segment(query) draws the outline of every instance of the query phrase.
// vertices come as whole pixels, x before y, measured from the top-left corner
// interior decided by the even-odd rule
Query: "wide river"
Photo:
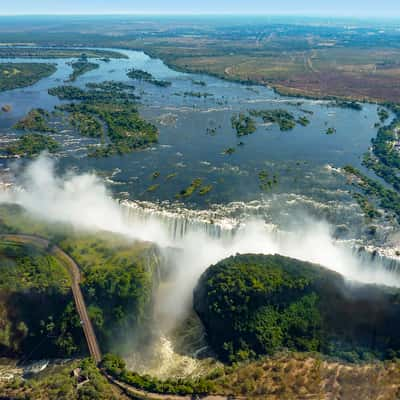
[[[58,165],[61,171],[72,167],[79,172],[96,171],[105,178],[116,197],[129,200],[176,203],[176,195],[191,184],[193,178],[201,178],[203,186],[212,185],[212,190],[203,196],[197,193],[183,200],[185,207],[193,209],[207,209],[237,202],[257,201],[257,211],[271,222],[290,220],[304,211],[327,219],[335,225],[346,225],[358,239],[364,228],[364,219],[349,192],[350,187],[338,168],[348,164],[361,168],[362,155],[369,149],[371,138],[376,137],[377,105],[365,104],[362,111],[329,106],[327,102],[283,97],[266,87],[244,85],[204,75],[196,75],[173,71],[160,60],[151,58],[142,52],[117,50],[127,55],[128,59],[116,59],[109,62],[98,61],[100,68],[80,76],[73,84],[83,88],[87,83],[111,80],[133,83],[141,99],[140,112],[144,117],[158,126],[160,133],[159,144],[150,149],[125,155],[97,159],[85,157],[85,146],[92,140],[81,138],[69,128],[54,136],[65,144]],[[61,101],[47,93],[49,88],[63,84],[71,72],[70,59],[34,60],[57,63],[58,68],[55,74],[29,87],[0,93],[0,105],[11,104],[12,112],[0,114],[0,136],[3,143],[20,134],[12,129],[13,124],[34,107],[41,107],[51,111]],[[257,130],[254,134],[238,139],[231,125],[231,116],[252,109],[278,109],[288,110],[297,117],[306,116],[311,122],[305,127],[298,125],[291,131],[281,132],[278,126],[265,124],[258,120]],[[132,67],[150,72],[154,77],[172,82],[171,87],[161,88],[145,82],[132,81],[125,74]],[[268,180],[276,176],[277,183],[265,191],[260,188],[260,173],[268,173]],[[209,97],[184,96],[185,92],[209,93]],[[11,161],[2,158],[0,166],[5,172]],[[2,59],[11,62],[32,62],[32,59]],[[334,127],[337,133],[330,135],[326,134],[327,127]],[[223,152],[228,148],[234,148],[235,152],[229,155]],[[159,172],[160,176],[154,180],[154,172]]]

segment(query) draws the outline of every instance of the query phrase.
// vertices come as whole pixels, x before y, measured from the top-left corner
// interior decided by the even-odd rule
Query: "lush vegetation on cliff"
[[[82,288],[91,317],[103,349],[109,349],[111,344],[123,346],[125,340],[130,339],[134,330],[146,321],[146,315],[151,307],[153,288],[158,284],[156,271],[159,266],[159,255],[156,247],[151,244],[129,242],[117,236],[109,234],[99,234],[95,235],[79,236],[70,235],[60,243],[63,249],[75,259],[82,269],[84,279]]]
[[[202,276],[194,293],[194,307],[205,326],[210,343],[221,358],[228,361],[236,361],[250,358],[262,354],[271,354],[280,349],[285,348],[296,351],[316,351],[349,359],[368,358],[372,355],[386,357],[391,357],[399,354],[400,340],[395,332],[400,327],[399,306],[400,292],[368,285],[349,287],[341,276],[316,265],[280,256],[241,255],[226,259],[208,269]]]
[[[76,313],[70,289],[70,276],[65,267],[53,256],[46,251],[32,245],[16,243],[2,240],[0,244],[0,296],[2,300],[0,307],[0,356],[20,356],[36,358],[55,356],[64,357],[75,353],[84,346],[79,319]]]
[[[127,241],[116,235],[104,233],[76,234],[69,226],[45,224],[30,217],[18,206],[2,205],[0,209],[0,233],[15,233],[38,234],[48,238],[74,257],[82,270],[82,289],[88,310],[103,350],[109,349],[111,344],[123,347],[125,339],[131,339],[134,332],[145,324],[148,310],[151,305],[153,289],[158,283],[159,254],[157,249],[153,244]],[[8,335],[3,341],[10,344],[1,349],[0,355],[23,354],[27,357],[69,356],[87,351],[82,329],[69,288],[69,280],[65,278],[65,269],[58,271],[59,261],[42,249],[38,259],[19,254],[14,263],[1,263],[0,298],[4,297],[11,300],[4,302],[0,311],[4,317],[4,335]],[[21,321],[27,325],[31,335],[22,337],[20,342],[10,339],[21,336],[19,326]],[[20,265],[16,270],[10,266]],[[41,339],[43,343],[35,350]],[[29,348],[35,351],[30,354]]]

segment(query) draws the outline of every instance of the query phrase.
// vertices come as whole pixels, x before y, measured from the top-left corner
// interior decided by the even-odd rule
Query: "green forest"
[[[239,255],[224,260],[209,268],[202,276],[194,292],[194,306],[206,329],[208,340],[221,359],[231,362],[250,359],[262,355],[270,355],[285,348],[294,351],[318,352],[352,361],[364,360],[375,357],[388,358],[399,356],[400,340],[396,332],[400,326],[400,291],[371,285],[349,286],[342,276],[313,264],[276,255]]]
[[[67,225],[48,225],[26,216],[22,208],[4,205],[0,208],[0,233],[13,233],[20,232],[38,234],[48,238],[70,254],[80,264],[82,275],[82,289],[89,313],[102,348],[106,351],[113,345],[119,344],[122,348],[126,340],[132,337],[133,332],[146,323],[147,313],[152,303],[153,289],[158,285],[159,251],[153,244],[129,241],[112,234],[74,234]],[[0,247],[0,288],[4,301],[0,309],[0,326],[5,328],[1,330],[0,345],[0,356],[9,356],[22,355],[29,358],[76,356],[87,352],[85,340],[71,292],[69,275],[62,263],[47,250],[28,245],[21,245],[10,242],[1,242]]]

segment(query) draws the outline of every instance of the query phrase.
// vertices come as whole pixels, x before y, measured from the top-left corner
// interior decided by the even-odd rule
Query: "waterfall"
[[[290,233],[279,229],[277,225],[272,224],[264,213],[266,211],[258,204],[248,204],[247,206],[237,203],[224,208],[204,210],[191,210],[181,206],[166,204],[159,205],[151,202],[121,201],[121,208],[128,223],[137,226],[150,223],[157,224],[166,231],[171,241],[177,244],[188,235],[199,233],[224,244],[229,244],[244,228],[251,218],[264,219],[266,232],[278,242],[285,240]],[[400,275],[400,257],[383,247],[363,246],[353,240],[337,240],[336,245],[350,249],[353,255],[359,260],[361,265],[383,268],[388,271]]]
[[[357,256],[364,264],[369,265],[380,265],[386,270],[400,275],[400,258],[385,254],[375,248],[369,248],[362,246],[358,247],[352,247],[353,254]]]
[[[240,227],[241,223],[229,218],[217,218],[212,212],[206,211],[194,211],[183,208],[177,208],[172,211],[152,203],[146,202],[141,203],[128,201],[121,202],[122,209],[128,222],[134,225],[139,225],[147,223],[157,223],[168,232],[169,238],[173,241],[178,241],[190,234],[200,233],[217,240],[228,241],[232,239]]]

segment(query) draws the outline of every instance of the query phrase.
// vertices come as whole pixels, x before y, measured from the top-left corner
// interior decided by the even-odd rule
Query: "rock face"
[[[373,356],[385,358],[400,355],[400,339],[398,333],[400,326],[400,290],[372,285],[362,285],[346,282],[342,276],[317,265],[276,255],[239,255],[224,260],[212,266],[202,275],[194,292],[194,307],[205,326],[210,344],[222,359],[232,361],[249,358],[262,354],[270,354],[277,350],[284,348],[300,351],[317,351],[351,360],[367,359]]]
[[[61,292],[56,286],[45,290],[39,290],[35,288],[25,289],[21,291],[1,292],[0,319],[0,355],[13,358],[26,357],[34,359],[39,359],[47,357],[58,357],[69,356],[85,348],[85,344],[82,338],[81,329],[75,325],[74,316],[70,311],[74,311],[72,295]]]

